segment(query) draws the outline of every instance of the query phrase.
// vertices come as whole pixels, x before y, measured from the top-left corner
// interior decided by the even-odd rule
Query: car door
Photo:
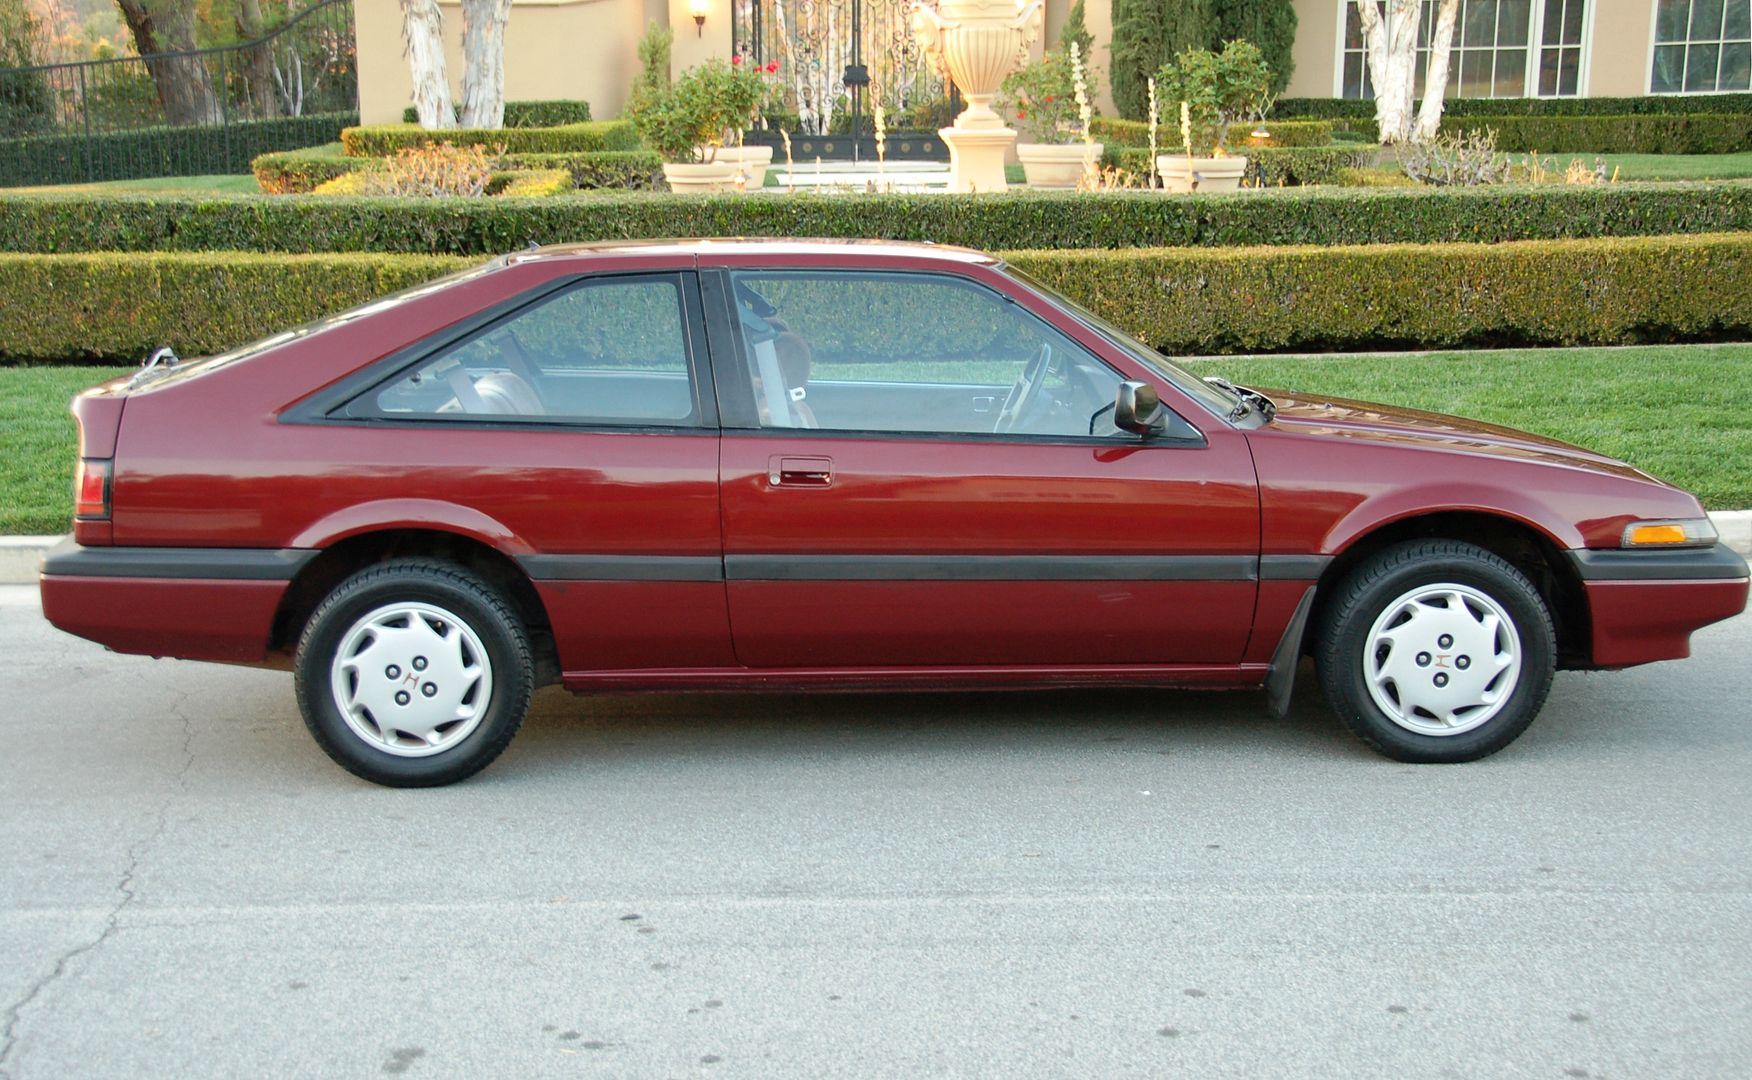
[[[1237,664],[1246,645],[1255,599],[1259,532],[1255,477],[1243,436],[1207,413],[1149,440],[1112,427],[1112,402],[1121,379],[1135,376],[1116,349],[1042,299],[991,270],[953,271],[794,266],[728,267],[702,275],[724,426],[720,471],[727,592],[736,654],[755,668],[842,668]]]
[[[722,577],[717,478],[717,423],[694,272],[648,271],[569,276],[523,293],[460,328],[387,359],[364,374],[362,387],[344,386],[327,448],[337,464],[318,473],[359,479],[324,484],[316,504],[391,492],[395,503],[381,511],[468,529],[515,554],[543,602],[566,672],[734,667]]]

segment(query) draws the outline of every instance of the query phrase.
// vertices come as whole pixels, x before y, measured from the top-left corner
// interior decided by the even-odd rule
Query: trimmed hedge
[[[437,277],[479,260],[405,255],[268,255],[228,252],[196,255],[138,254],[96,254],[65,256],[0,255],[0,326],[8,356],[17,359],[95,358],[138,361],[159,344],[172,343],[184,357],[220,352],[286,328]],[[41,303],[43,296],[54,296],[54,304]]]
[[[574,187],[585,189],[656,190],[662,178],[661,159],[650,151],[604,151],[566,154],[508,154],[497,157],[508,169],[523,170],[563,169],[571,174]],[[250,164],[262,191],[272,194],[301,194],[313,191],[318,185],[342,175],[371,166],[378,159],[353,157],[316,149],[263,155]]]
[[[503,128],[547,127],[586,122],[592,120],[589,102],[580,100],[507,101],[504,108]],[[402,119],[405,124],[416,124],[418,120],[417,110],[411,106],[404,109]],[[455,109],[456,116],[460,117],[461,108],[459,104]]]
[[[590,121],[551,127],[528,128],[424,130],[415,125],[393,124],[350,127],[340,133],[344,154],[357,157],[383,157],[392,155],[399,150],[446,142],[461,146],[478,144],[493,148],[502,147],[508,153],[563,153],[636,150],[641,147],[640,139],[629,121]]]
[[[1360,167],[1373,158],[1378,148],[1371,146],[1337,146],[1333,147],[1250,147],[1235,152],[1249,158],[1249,169],[1258,168],[1261,179],[1267,187],[1336,184],[1344,170]],[[1104,154],[1104,163],[1117,166],[1138,175],[1147,175],[1150,166],[1148,149],[1121,148]]]
[[[1332,141],[1333,125],[1325,120],[1277,120],[1265,125],[1271,136],[1260,145],[1268,147],[1325,147]],[[1093,120],[1092,127],[1095,137],[1110,147],[1148,148],[1148,122],[1099,117]],[[1158,129],[1158,150],[1166,153],[1178,146],[1179,131],[1172,125],[1160,125]],[[1253,147],[1248,128],[1244,125],[1230,130],[1236,147]]]
[[[1457,98],[1449,95],[1444,102],[1444,115],[1460,117],[1485,116],[1618,116],[1656,114],[1752,113],[1752,92],[1698,95],[1650,95],[1622,97],[1524,98]],[[1373,99],[1297,98],[1278,98],[1273,107],[1273,115],[1288,118],[1373,118],[1376,112]]]
[[[1151,249],[1011,252],[1008,260],[1169,354],[1356,348],[1606,344],[1746,336],[1752,329],[1752,234],[1736,233],[1501,244],[1388,245],[1332,248]],[[468,265],[475,260],[446,257],[362,255],[271,255],[227,253],[0,255],[0,338],[18,359],[138,358],[160,343],[172,343],[186,356],[216,352]]]
[[[157,176],[247,173],[252,159],[263,153],[334,142],[345,127],[358,122],[357,113],[333,113],[211,126],[156,127],[94,135],[62,135],[0,140],[0,187],[78,183]]]
[[[1735,153],[1752,149],[1752,112],[1729,114],[1712,113],[1599,116],[1532,116],[1444,117],[1443,131],[1495,130],[1499,150],[1517,153],[1532,151],[1559,153],[1714,154]]]
[[[1095,194],[1021,191],[999,195],[899,194],[733,194],[690,196],[620,192],[537,200],[284,199],[271,196],[0,194],[0,251],[372,251],[486,255],[517,249],[529,243],[725,235],[861,237],[932,241],[984,249],[1410,243],[1519,240],[1752,230],[1752,181],[1725,181],[1363,190],[1308,188],[1178,198],[1142,191]]]

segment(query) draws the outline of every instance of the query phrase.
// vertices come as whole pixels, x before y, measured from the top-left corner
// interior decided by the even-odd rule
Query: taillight
[[[82,520],[108,520],[111,515],[111,459],[81,458],[78,463],[75,479],[75,517]]]

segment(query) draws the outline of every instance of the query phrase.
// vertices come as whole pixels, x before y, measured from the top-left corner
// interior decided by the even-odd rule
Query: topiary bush
[[[264,196],[0,194],[0,250],[45,252],[142,250],[375,251],[481,255],[513,250],[529,243],[685,236],[867,237],[932,241],[984,249],[1403,243],[1506,240],[1752,230],[1752,180],[1574,186],[1556,185],[1414,190],[1286,189],[1172,198],[1146,191],[1100,193],[1021,191],[998,195],[898,194],[733,194],[693,196],[613,192],[575,199],[420,202],[362,199],[299,200]],[[1261,151],[1281,155],[1325,154],[1324,148]]]
[[[1278,148],[1301,147],[1325,147],[1333,141],[1333,124],[1324,120],[1275,120],[1264,125],[1271,135],[1261,145]],[[1092,126],[1096,138],[1110,146],[1148,148],[1148,122],[1113,118],[1096,117]],[[1179,144],[1179,135],[1175,124],[1165,122],[1158,127],[1158,150],[1168,151]],[[1238,152],[1245,152],[1252,144],[1249,125],[1247,131],[1231,131],[1230,144]]]
[[[1752,233],[1507,243],[1205,249],[1172,248],[1008,252],[1005,260],[1170,354],[1503,345],[1579,345],[1746,337],[1752,328]],[[0,254],[0,335],[11,357],[28,360],[137,359],[167,341],[186,356],[218,352],[466,266],[479,260],[411,255],[276,255],[209,253]],[[846,340],[855,340],[866,315],[846,310]]]
[[[590,121],[592,117],[589,102],[580,100],[542,100],[538,101],[513,101],[505,103],[503,124],[504,128],[550,127]],[[402,121],[412,125],[418,121],[417,111],[411,106],[403,110]],[[461,109],[459,104],[455,111],[460,118]]]
[[[1578,152],[1656,154],[1725,154],[1752,150],[1752,112],[1734,113],[1657,114],[1602,116],[1444,116],[1441,128],[1444,133],[1495,132],[1498,149],[1507,152],[1573,153]]]
[[[563,153],[496,154],[495,159],[503,168],[519,170],[565,169],[572,176],[573,186],[579,189],[655,190],[661,180],[661,163],[657,155],[646,150]],[[372,166],[379,159],[343,156],[336,147],[261,155],[250,164],[259,185],[268,194],[302,194],[314,191],[318,185],[342,175]]]
[[[1245,155],[1249,162],[1249,183],[1256,168],[1259,180],[1267,187],[1339,184],[1344,171],[1362,166],[1374,157],[1378,148],[1373,146],[1292,147],[1280,148],[1267,147],[1239,147],[1234,153]],[[1147,175],[1150,167],[1148,148],[1123,147],[1104,153],[1104,163],[1138,175]],[[1159,152],[1173,154],[1178,150],[1174,146],[1163,146]]]
[[[154,127],[92,135],[60,135],[0,140],[0,187],[79,183],[143,177],[240,173],[248,171],[252,158],[268,152],[335,142],[344,128],[357,122],[357,113],[336,113],[243,122],[220,126]]]
[[[487,129],[451,129],[430,132],[409,123],[350,127],[340,133],[344,154],[356,157],[387,157],[402,149],[417,148],[439,142],[449,142],[459,146],[478,144],[512,153],[564,153],[638,149],[640,145],[637,133],[629,122],[616,120],[585,122],[552,127]]]

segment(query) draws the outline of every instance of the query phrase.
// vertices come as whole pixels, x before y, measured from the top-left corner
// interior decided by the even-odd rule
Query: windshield
[[[373,300],[349,310],[319,318],[224,353],[198,359],[181,361],[174,366],[157,368],[136,375],[136,385],[161,386],[210,372],[300,338],[356,320],[503,267],[507,260],[502,255],[480,265],[467,268]]]
[[[1132,357],[1158,371],[1173,384],[1219,417],[1227,418],[1232,415],[1240,399],[1226,390],[1208,383],[1177,365],[1155,350],[1138,341],[1123,330],[1090,311],[1061,292],[1007,263],[1001,269],[1010,276],[1052,299],[1070,314]]]

